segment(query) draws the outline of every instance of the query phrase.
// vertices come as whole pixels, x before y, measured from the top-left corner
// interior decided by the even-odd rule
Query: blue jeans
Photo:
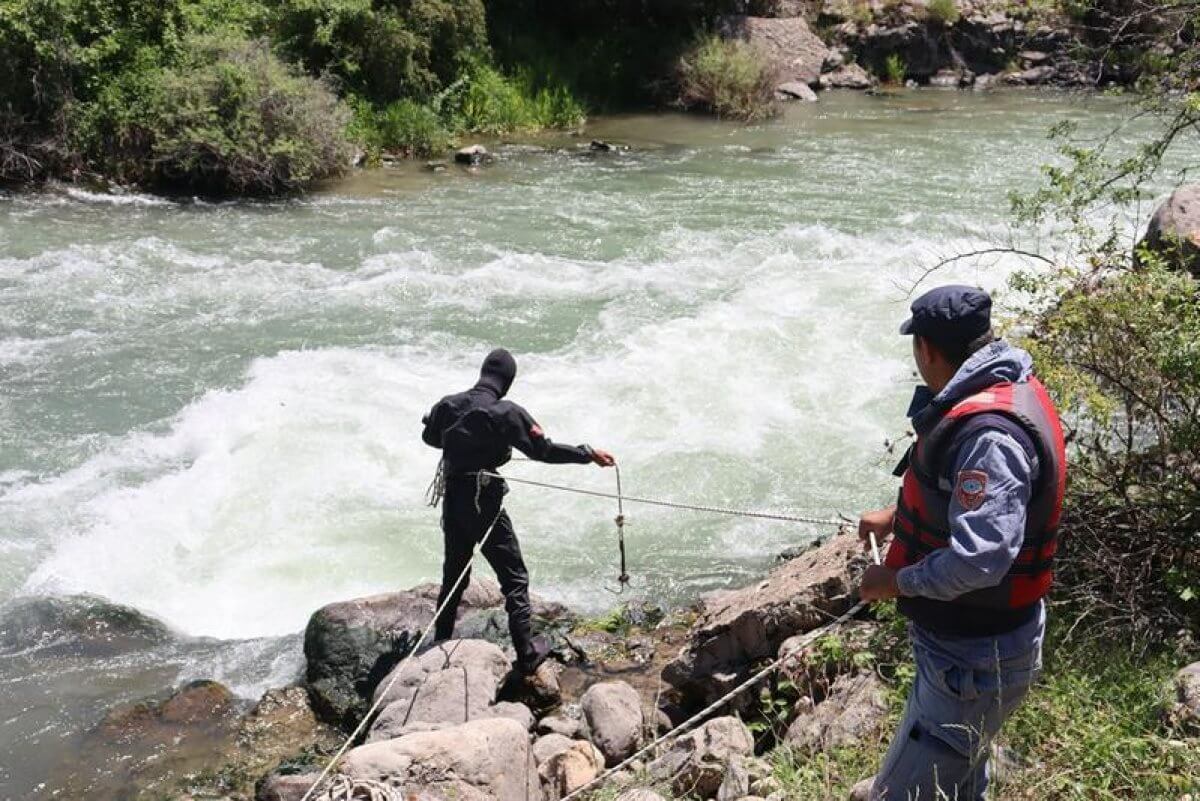
[[[992,741],[1005,721],[1021,703],[1041,669],[1041,651],[1045,622],[1044,609],[1037,619],[1015,631],[996,637],[960,639],[940,638],[915,625],[909,626],[917,671],[902,721],[876,777],[869,797],[874,801],[983,801],[988,785],[988,758]]]

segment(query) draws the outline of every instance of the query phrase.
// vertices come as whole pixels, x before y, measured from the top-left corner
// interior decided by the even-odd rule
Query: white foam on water
[[[909,368],[892,334],[905,309],[892,278],[919,243],[888,238],[869,242],[819,226],[801,226],[740,242],[671,232],[664,252],[652,262],[587,263],[533,255],[504,255],[458,277],[426,253],[370,258],[354,273],[313,272],[325,300],[348,291],[368,295],[390,281],[420,282],[431,295],[486,312],[495,299],[476,290],[500,281],[512,293],[554,301],[599,297],[602,311],[566,348],[520,356],[521,371],[513,398],[528,405],[553,438],[606,446],[620,455],[630,491],[706,503],[828,508],[837,500],[857,501],[879,484],[882,472],[862,469],[899,420],[881,418],[869,405],[904,393]],[[26,592],[93,592],[149,612],[190,634],[239,639],[298,631],[314,608],[329,601],[436,579],[441,552],[436,513],[421,503],[437,455],[419,442],[419,419],[438,396],[470,385],[478,359],[489,345],[431,333],[425,343],[397,348],[332,348],[292,351],[254,361],[241,387],[206,392],[162,428],[119,437],[79,467],[38,483],[17,483],[0,497],[4,511],[23,516],[49,543],[49,553],[24,583]],[[590,567],[611,557],[587,537],[608,535],[610,509],[590,499],[521,490],[510,499],[529,554],[555,582],[542,590],[595,607],[608,602],[594,591],[604,579]],[[643,536],[698,538],[688,545],[698,560],[708,548],[746,559],[796,539],[795,529],[681,518],[661,511],[638,510]],[[593,469],[514,466],[512,472],[611,490],[612,474]],[[232,270],[220,261],[194,265],[203,272]],[[675,295],[675,307],[655,299],[658,292]]]

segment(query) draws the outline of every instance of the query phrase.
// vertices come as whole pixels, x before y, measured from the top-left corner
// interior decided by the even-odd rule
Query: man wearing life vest
[[[897,598],[898,610],[908,618],[917,671],[903,720],[875,778],[871,799],[984,799],[987,786],[989,743],[1021,701],[1040,670],[1045,621],[1044,598],[1050,589],[1066,476],[1064,437],[1054,405],[1034,373],[1030,354],[993,337],[990,318],[991,300],[987,293],[963,285],[936,288],[917,299],[900,333],[912,336],[913,355],[925,386],[918,387],[908,412],[917,439],[895,471],[903,480],[896,506],[861,515],[860,537],[893,535],[883,566],[871,566],[863,576],[859,596],[870,601]]]

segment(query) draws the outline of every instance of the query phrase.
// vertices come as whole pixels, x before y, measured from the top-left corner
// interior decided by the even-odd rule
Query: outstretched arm
[[[585,444],[573,446],[553,442],[525,409],[515,404],[511,404],[504,417],[510,445],[531,459],[546,463],[557,464],[572,463],[585,464],[591,462],[604,466],[610,466],[616,462],[613,456],[605,451],[593,448]]]

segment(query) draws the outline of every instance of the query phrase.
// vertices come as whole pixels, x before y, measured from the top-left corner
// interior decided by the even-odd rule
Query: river
[[[469,386],[487,349],[506,345],[521,364],[513,398],[530,408],[552,438],[602,446],[618,454],[626,492],[695,503],[834,514],[888,501],[892,460],[883,446],[905,431],[903,412],[913,384],[907,340],[897,335],[912,284],[937,257],[992,244],[1010,234],[1007,192],[1031,188],[1053,151],[1046,129],[1068,117],[1087,131],[1103,132],[1120,118],[1120,100],[1053,94],[920,91],[886,98],[834,93],[761,126],[746,127],[682,115],[626,116],[596,120],[583,138],[549,137],[530,145],[496,146],[497,162],[479,170],[428,171],[418,164],[366,172],[300,200],[214,203],[64,188],[0,196],[0,601],[31,595],[94,594],[159,618],[175,633],[170,643],[119,661],[78,654],[49,663],[27,648],[0,656],[0,796],[28,797],[105,707],[194,677],[218,677],[248,697],[297,677],[300,632],[312,610],[329,601],[436,580],[441,555],[437,513],[422,502],[438,456],[419,441],[420,417],[440,395]],[[813,537],[821,528],[630,506],[627,532],[633,595],[672,603],[758,576],[780,550]],[[509,501],[538,593],[590,612],[610,607],[617,571],[612,502],[517,486]],[[611,492],[613,471],[514,463],[509,474]],[[938,275],[1000,289],[1016,260],[994,259]],[[628,153],[591,153],[590,137],[629,143]]]

